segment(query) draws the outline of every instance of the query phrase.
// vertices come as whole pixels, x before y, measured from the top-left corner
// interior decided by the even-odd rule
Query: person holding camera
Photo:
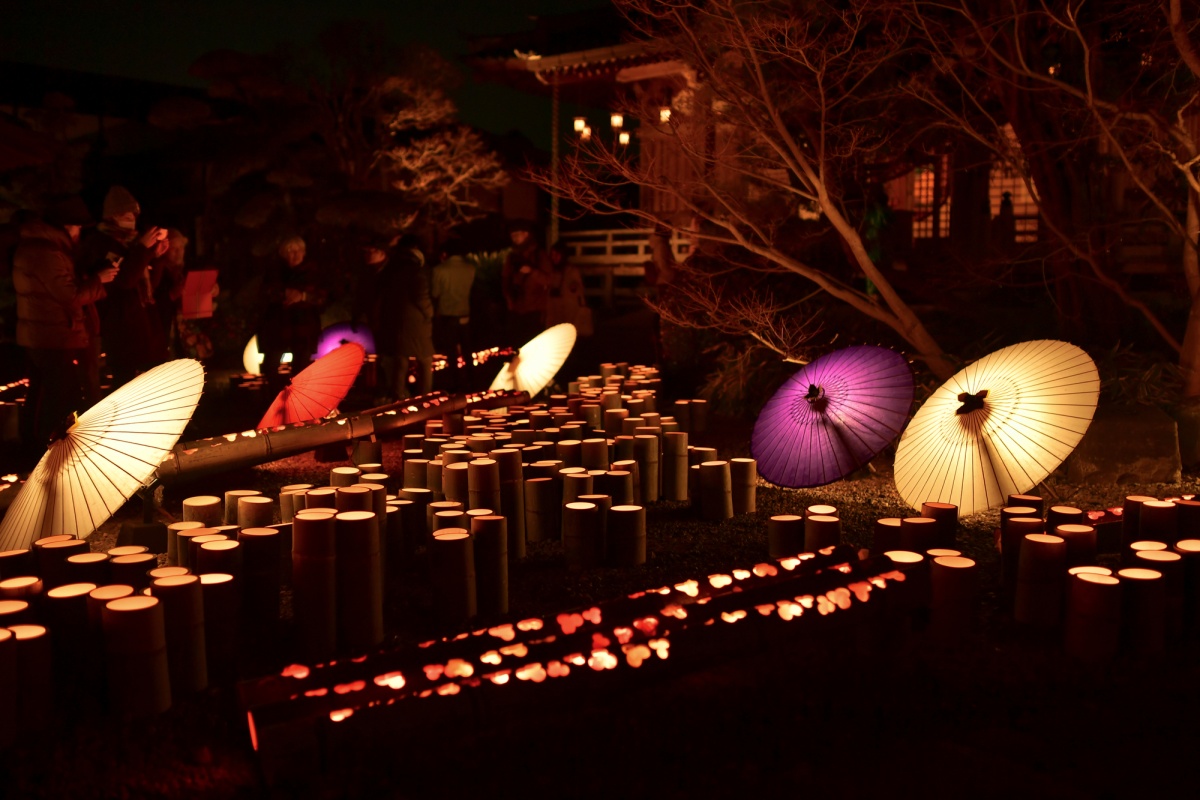
[[[152,226],[140,233],[136,227],[141,207],[128,190],[120,186],[112,186],[106,196],[103,207],[103,219],[93,234],[84,241],[79,264],[86,277],[113,266],[120,267],[117,276],[108,289],[107,297],[97,305],[99,313],[99,333],[114,382],[114,388],[167,359],[166,344],[156,321],[150,271],[152,261],[165,253],[169,246],[166,229]],[[98,382],[98,365],[88,364],[88,370],[94,370]]]

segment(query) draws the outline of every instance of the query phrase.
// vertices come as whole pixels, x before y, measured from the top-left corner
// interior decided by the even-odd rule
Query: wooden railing
[[[599,298],[604,307],[612,307],[619,301],[635,300],[645,293],[645,265],[652,260],[651,229],[604,229],[561,232],[560,239],[568,249],[571,263],[578,267],[583,275],[586,296]],[[676,232],[670,240],[670,248],[677,262],[683,260],[691,250],[690,241]]]

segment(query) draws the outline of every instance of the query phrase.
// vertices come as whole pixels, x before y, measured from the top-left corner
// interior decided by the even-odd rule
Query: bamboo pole
[[[33,615],[29,602],[18,599],[1,599],[0,604],[0,630],[19,624],[29,623],[33,621]]]
[[[304,509],[303,495],[306,491],[315,488],[311,483],[284,485],[280,490],[279,500],[280,504],[280,514],[282,522],[291,522],[295,511]],[[294,494],[300,494],[300,499],[295,498]]]
[[[358,482],[361,471],[358,467],[352,466],[339,466],[331,469],[330,476],[329,485],[333,487],[348,487]]]
[[[1058,525],[1052,529],[1056,535],[1064,539],[1066,546],[1066,562],[1068,567],[1082,566],[1096,563],[1097,554],[1097,543],[1095,527],[1089,525],[1068,523]]]
[[[1140,515],[1141,505],[1147,501],[1157,501],[1157,498],[1149,496],[1131,495],[1124,498],[1122,516],[1122,550],[1126,549],[1131,542],[1141,539],[1140,528]]]
[[[767,527],[769,556],[776,559],[794,556],[806,550],[805,520],[802,516],[786,514],[773,516],[769,518]]]
[[[265,528],[246,528],[239,531],[237,541],[241,544],[242,558],[241,568],[243,593],[242,604],[244,618],[249,629],[260,635],[273,638],[279,615],[279,602],[281,587],[281,567],[282,537],[277,529]]]
[[[477,613],[477,602],[473,539],[468,530],[461,528],[451,528],[438,531],[432,541],[430,550],[431,578],[436,616],[447,624],[460,625],[475,617]]]
[[[477,612],[484,617],[493,617],[508,613],[508,551],[510,536],[506,517],[499,515],[478,515],[470,518],[470,530],[473,541],[477,593]]]
[[[1047,534],[1026,534],[1021,545],[1016,586],[1014,619],[1019,623],[1042,629],[1054,628],[1060,624],[1062,618],[1063,596],[1063,583],[1062,576],[1067,568],[1066,559],[1066,543],[1061,537]]]
[[[900,545],[902,550],[909,550],[917,552],[923,552],[938,545],[942,532],[937,520],[925,517],[910,517],[901,519],[900,532]]]
[[[1156,551],[1141,551],[1136,554],[1135,566],[1159,571],[1163,575],[1165,614],[1165,634],[1168,641],[1176,640],[1183,631],[1184,621],[1185,583],[1184,564],[1181,554],[1171,550],[1160,550]]]
[[[730,462],[732,491],[733,509],[734,514],[738,515],[756,512],[757,463],[755,459],[749,458],[732,458]]]
[[[499,464],[493,459],[489,458],[477,458],[468,464],[468,508],[482,508],[501,509]]]
[[[236,579],[242,575],[242,547],[238,541],[229,539],[221,541],[206,542],[201,545],[197,553],[196,572],[200,574],[214,572],[232,574]]]
[[[928,501],[922,503],[920,517],[936,519],[937,532],[936,536],[938,545],[944,547],[953,547],[957,537],[958,523],[958,508],[955,504]]]
[[[236,524],[240,528],[247,528],[264,527],[273,523],[275,515],[275,503],[271,498],[259,496],[243,496],[238,501]]]
[[[199,521],[206,527],[214,527],[224,524],[224,506],[222,498],[211,496],[192,496],[184,499],[182,504],[183,514],[183,521]]]
[[[968,558],[950,556],[934,557],[930,564],[931,595],[930,610],[930,626],[934,633],[945,638],[960,638],[969,633],[973,626],[973,620],[978,592],[978,569],[975,561]]]
[[[140,591],[149,585],[148,571],[157,565],[157,557],[152,554],[136,554],[138,555],[119,556],[109,560],[111,580],[116,583],[132,586],[135,590]]]
[[[598,506],[594,503],[578,501],[564,503],[562,514],[562,537],[567,567],[572,570],[589,569],[601,565],[597,556],[600,544],[600,518]]]
[[[158,598],[141,595],[112,600],[104,606],[102,618],[106,649],[110,704],[113,709],[123,714],[142,716],[162,713],[172,706],[163,609]]]
[[[1177,509],[1175,503],[1169,501],[1147,500],[1141,503],[1139,511],[1139,539],[1161,541],[1171,545],[1179,539],[1178,528]]]
[[[903,521],[899,518],[881,518],[876,520],[873,530],[872,552],[877,554],[892,550],[900,550],[900,528]]]
[[[1001,510],[1000,522],[1001,526],[1000,544],[1002,564],[1002,586],[1006,599],[1010,602],[1015,596],[1019,570],[1020,555],[1023,539],[1027,534],[1044,532],[1044,521],[1039,517],[1031,516],[1032,507],[1011,507]],[[1005,510],[1016,512],[1006,516]]]
[[[53,652],[49,632],[44,626],[32,624],[21,624],[8,627],[15,637],[16,673],[16,684],[19,688],[17,699],[17,713],[22,725],[22,732],[41,734],[50,729],[54,720]]]
[[[548,541],[558,539],[561,528],[562,491],[552,478],[531,478],[525,481],[526,535],[528,542]]]
[[[1122,593],[1121,581],[1114,576],[1091,573],[1078,573],[1071,576],[1069,583],[1064,644],[1066,652],[1071,656],[1090,663],[1101,663],[1110,660],[1117,653],[1121,623]]]
[[[155,578],[150,587],[151,594],[162,602],[169,674],[172,694],[176,701],[208,687],[207,659],[205,641],[204,604],[200,578],[194,575]]]
[[[497,510],[499,514],[505,517],[508,540],[507,551],[508,557],[515,559],[525,558],[526,546],[524,482],[524,475],[521,450],[505,446],[492,451],[492,458],[497,462],[500,482],[500,505]]]
[[[466,505],[469,501],[469,483],[468,478],[469,462],[465,461],[443,464],[442,485],[446,499],[460,502]]]
[[[320,661],[327,658],[335,652],[337,638],[336,591],[336,543],[335,512],[314,509],[297,512],[293,522],[293,549],[292,562],[293,612],[299,641],[307,659]]]
[[[632,504],[617,504],[609,508],[607,539],[612,565],[620,567],[631,567],[643,565],[646,560],[646,516],[644,507]]]
[[[304,495],[305,509],[321,509],[336,510],[337,487],[321,487],[309,490]]]
[[[238,629],[240,618],[240,604],[241,590],[234,576],[224,573],[205,573],[199,575],[204,606],[205,638],[205,651],[207,659],[207,672],[211,683],[220,685],[232,682],[237,677],[238,647]]]
[[[1059,525],[1070,524],[1083,524],[1084,520],[1084,516],[1082,510],[1074,507],[1059,505],[1049,507],[1046,516],[1046,524],[1045,529],[1048,531],[1054,531]]]
[[[804,552],[810,552],[814,553],[824,548],[834,546],[841,542],[841,527],[839,518],[833,516],[819,515],[810,515],[804,519]]]
[[[53,632],[52,641],[57,682],[66,689],[69,703],[77,707],[83,699],[81,690],[88,681],[88,677],[80,666],[88,663],[95,655],[89,651],[89,622],[87,606],[88,594],[97,588],[97,584],[90,582],[64,584],[47,591],[43,605],[43,615],[48,627]]]
[[[238,514],[238,505],[241,497],[261,496],[262,492],[258,490],[248,489],[236,489],[224,491],[224,502],[222,524],[226,525],[237,524]]]
[[[1137,554],[1142,551],[1148,551],[1165,550],[1169,548],[1166,543],[1158,541],[1150,541],[1135,541],[1130,543],[1123,553],[1122,563],[1128,565],[1135,565]]]
[[[430,527],[430,515],[428,508],[432,501],[432,494],[428,489],[413,487],[400,490],[401,498],[413,501],[413,505],[410,509],[410,515],[404,519],[404,534],[407,548],[410,543],[414,548],[427,546],[431,534]]]
[[[36,569],[35,558],[32,549],[14,549],[0,552],[0,580],[33,573]]]
[[[186,566],[188,566],[190,570],[199,574],[197,567],[199,549],[206,542],[227,540],[228,536],[224,534],[211,533],[192,537],[187,541],[188,558]]]
[[[378,544],[377,519],[374,511],[345,511],[336,516],[337,603],[340,639],[345,647],[356,653],[378,645],[383,639],[383,607],[382,568]]]
[[[1025,513],[1019,515],[1021,516],[1030,516],[1043,517],[1045,513],[1045,504],[1043,498],[1035,495],[1021,494],[1009,494],[1005,504],[1006,507],[1019,507],[1032,509],[1031,513]]]
[[[68,557],[65,567],[65,574],[69,579],[69,583],[93,583],[99,586],[110,582],[109,556],[105,553],[90,552],[78,554]]]
[[[1147,657],[1157,657],[1165,651],[1166,593],[1166,585],[1161,572],[1157,570],[1134,567],[1120,570],[1117,574],[1122,583],[1122,628],[1121,637],[1124,645],[1131,654]]]
[[[706,520],[715,521],[730,519],[733,515],[732,490],[729,461],[707,461],[700,464],[699,477],[699,487],[701,514]]]
[[[39,572],[47,589],[60,585],[71,582],[66,573],[66,561],[70,556],[85,553],[90,551],[87,540],[70,538],[66,540],[48,543],[36,551],[39,563]]]

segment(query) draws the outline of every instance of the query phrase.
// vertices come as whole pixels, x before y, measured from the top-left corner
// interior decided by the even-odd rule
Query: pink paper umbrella
[[[263,429],[298,422],[322,418],[339,405],[352,387],[363,364],[365,353],[361,345],[354,343],[348,343],[339,347],[310,365],[292,378],[288,386],[279,393],[257,427]]]
[[[839,480],[869,461],[901,433],[913,399],[912,373],[905,359],[894,351],[874,346],[854,346],[828,354],[803,367],[779,389],[761,411],[752,433],[751,450],[761,475],[772,483],[789,488],[816,487]]]

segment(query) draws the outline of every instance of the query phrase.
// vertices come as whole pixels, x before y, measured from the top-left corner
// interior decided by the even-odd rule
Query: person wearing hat
[[[35,454],[45,447],[52,432],[61,428],[70,412],[85,410],[80,367],[81,355],[88,347],[89,335],[85,322],[84,308],[105,296],[105,285],[113,282],[119,271],[114,265],[103,268],[87,279],[77,281],[75,256],[82,228],[93,223],[81,198],[72,196],[57,200],[49,206],[42,219],[24,224],[13,259],[13,281],[17,296],[17,342],[24,348],[32,367],[27,407],[31,417],[27,427],[32,435],[28,443]]]
[[[554,283],[552,266],[547,254],[539,245],[534,235],[532,222],[518,221],[511,226],[510,235],[512,247],[506,257],[501,272],[502,288],[508,311],[508,331],[512,344],[521,345],[541,331],[544,322],[550,286]]]
[[[150,263],[168,249],[167,230],[152,226],[140,234],[136,227],[141,207],[128,190],[120,186],[112,186],[105,197],[101,221],[94,232],[83,241],[79,265],[84,275],[94,274],[110,265],[120,265],[118,275],[109,288],[105,299],[97,306],[99,313],[99,332],[116,387],[167,359],[166,346],[152,315],[154,302],[150,277]],[[98,379],[98,367],[89,366],[89,380]]]

